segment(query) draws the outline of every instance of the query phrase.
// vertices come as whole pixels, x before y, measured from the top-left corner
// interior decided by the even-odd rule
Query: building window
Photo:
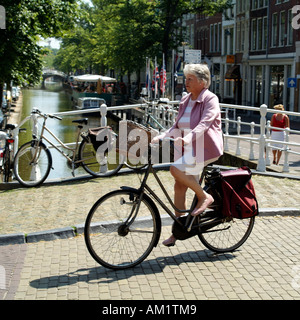
[[[252,10],[260,9],[268,6],[268,0],[252,0]]]
[[[293,43],[293,30],[294,30],[292,26],[292,22],[293,16],[292,10],[289,10],[288,13],[288,24],[287,41],[287,45],[292,45]]]
[[[252,43],[251,47],[253,51],[257,50],[257,21],[258,20],[254,19],[252,21]]]
[[[278,14],[276,13],[274,13],[272,17],[272,47],[276,47],[277,46],[278,38]]]
[[[222,47],[222,23],[219,23],[218,26],[218,49],[217,47],[218,52],[220,52]]]
[[[210,25],[210,52],[213,52],[213,41],[214,37],[213,36],[213,32],[214,30],[213,25]]]
[[[268,17],[264,17],[263,20],[263,49],[267,49],[268,45]]]
[[[224,31],[224,53],[225,55],[229,55],[233,54],[234,35],[234,31],[233,28],[226,28]]]
[[[264,91],[265,75],[265,67],[263,66],[255,66],[251,67],[251,89],[252,95],[251,100],[251,104],[257,107],[262,105],[263,102],[264,104],[264,95],[265,89]]]
[[[286,15],[285,11],[281,11],[283,12],[280,12],[280,22],[279,39],[279,46],[284,46],[285,44],[285,40],[286,34],[285,29],[286,31]]]
[[[262,20],[263,22],[262,18],[259,18],[257,21],[257,48],[258,50],[262,50],[263,48],[263,39],[262,24]]]

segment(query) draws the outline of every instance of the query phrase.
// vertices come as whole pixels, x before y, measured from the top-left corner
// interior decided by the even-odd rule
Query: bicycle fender
[[[161,219],[158,208],[157,207],[153,200],[146,194],[144,193],[143,197],[149,204],[153,209],[155,214],[157,224],[157,228],[158,234],[157,238],[154,244],[154,247],[157,247],[160,237],[161,233]],[[139,194],[141,193],[141,190],[130,187],[124,186],[123,186],[119,188],[125,191],[130,191]]]
[[[40,146],[44,147],[45,150],[49,150],[48,146],[41,141],[39,144]],[[38,140],[33,139],[35,140],[31,140],[31,146],[34,147],[36,145],[37,141]],[[52,159],[52,156],[51,157]]]

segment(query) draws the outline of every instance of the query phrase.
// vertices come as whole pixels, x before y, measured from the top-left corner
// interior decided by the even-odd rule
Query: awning
[[[74,79],[75,81],[82,82],[97,82],[100,78],[101,82],[114,82],[118,81],[114,78],[108,77],[107,76],[95,75],[85,74],[87,75],[75,76]]]
[[[235,65],[228,69],[228,70],[225,75],[225,79],[230,80],[240,80],[241,78],[240,70],[240,66],[239,65]]]

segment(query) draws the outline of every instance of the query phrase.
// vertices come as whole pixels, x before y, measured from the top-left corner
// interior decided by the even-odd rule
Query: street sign
[[[201,62],[201,50],[197,50],[187,49],[185,51],[185,63],[190,64],[200,64]]]
[[[229,64],[235,64],[235,55],[227,55],[226,58],[226,63]]]
[[[296,88],[297,84],[297,79],[295,78],[288,78],[288,88]]]

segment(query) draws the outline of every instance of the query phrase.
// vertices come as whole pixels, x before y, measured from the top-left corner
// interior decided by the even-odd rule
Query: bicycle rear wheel
[[[44,182],[48,176],[50,172],[52,165],[52,157],[50,152],[45,145],[41,142],[37,147],[37,141],[33,140],[24,144],[24,145],[20,147],[15,157],[13,171],[14,169],[14,177],[18,180],[20,184],[26,187],[34,187],[38,186]],[[32,158],[36,155],[35,159]]]
[[[223,219],[223,221],[215,226],[205,231],[198,234],[200,241],[210,250],[219,253],[231,252],[234,251],[242,245],[248,238],[253,228],[255,220],[255,216],[251,218],[247,219],[240,220],[242,219],[227,218]]]
[[[247,219],[237,219],[229,217],[227,218],[222,218],[222,213],[220,212],[221,204],[222,200],[219,195],[214,188],[208,187],[206,185],[205,190],[212,195],[215,201],[212,207],[215,211],[215,220],[210,222],[212,227],[204,227],[204,230],[198,234],[200,241],[210,250],[219,253],[231,252],[235,250],[241,246],[248,238],[252,231],[255,221],[255,217]]]
[[[85,241],[88,249],[93,258],[103,266],[112,269],[124,269],[132,267],[142,262],[150,253],[157,244],[160,236],[161,224],[159,215],[157,209],[150,198],[144,195],[139,207],[137,217],[135,214],[139,198],[139,192],[132,190],[118,190],[107,194],[98,200],[91,209],[87,217],[84,231]]]
[[[110,176],[116,174],[122,167],[124,163],[124,157],[119,155],[117,152],[116,157],[111,157],[110,153],[103,163],[98,157],[92,143],[88,140],[84,139],[81,143],[79,149],[79,160],[85,171],[92,175],[96,177]]]
[[[4,182],[9,182],[11,175],[11,152],[9,146],[10,145],[6,145],[4,153],[3,163],[4,171]]]

